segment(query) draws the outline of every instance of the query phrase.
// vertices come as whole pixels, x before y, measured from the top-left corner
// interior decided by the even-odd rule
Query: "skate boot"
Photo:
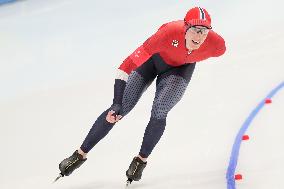
[[[143,162],[139,157],[135,157],[132,161],[130,165],[128,170],[126,171],[126,175],[128,179],[127,182],[126,186],[128,186],[133,180],[135,181],[139,181],[141,179],[142,175],[142,173],[147,164],[147,162]]]
[[[83,159],[83,156],[80,154],[79,154],[77,150],[71,155],[71,156],[63,160],[59,165],[60,173],[59,178],[58,176],[54,182],[58,180],[60,177],[69,176],[73,171],[81,166],[87,159]]]

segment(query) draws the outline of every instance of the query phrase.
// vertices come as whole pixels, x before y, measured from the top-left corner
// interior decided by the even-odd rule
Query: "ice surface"
[[[97,145],[88,156],[88,160],[78,171],[55,184],[51,184],[58,174],[58,163],[78,148],[97,116],[111,104],[113,95],[113,86],[116,70],[125,57],[137,47],[162,24],[167,21],[182,19],[188,8],[198,5],[207,8],[212,17],[213,28],[225,38],[228,52],[222,57],[209,59],[197,65],[192,81],[183,98],[169,114],[165,134],[149,159],[141,182],[132,184],[131,188],[164,189],[168,188],[189,189],[226,189],[226,171],[234,139],[244,120],[255,106],[275,87],[284,80],[283,47],[284,18],[282,14],[283,3],[279,0],[263,1],[198,1],[121,1],[117,2],[90,0],[81,1],[69,0],[54,0],[44,1],[28,0],[0,7],[0,52],[1,56],[0,83],[1,88],[0,99],[0,136],[1,152],[0,189],[51,189],[100,189],[123,188],[126,180],[125,172],[134,155],[138,154],[145,127],[148,122],[155,89],[154,84],[147,90],[133,111],[114,127],[108,136]],[[277,189],[284,188],[282,171],[284,167],[283,132],[284,91],[280,91],[273,99],[273,103],[265,107],[257,116],[247,132],[251,139],[242,144],[237,172],[242,174],[245,179],[237,182],[237,189]]]

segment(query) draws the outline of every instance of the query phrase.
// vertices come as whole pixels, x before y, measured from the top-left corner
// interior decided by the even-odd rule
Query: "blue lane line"
[[[233,146],[231,153],[229,165],[227,169],[226,180],[227,178],[227,189],[236,189],[235,184],[235,170],[237,165],[239,154],[239,152],[242,140],[243,135],[245,134],[248,128],[255,117],[264,106],[265,104],[265,100],[269,98],[270,99],[281,89],[284,87],[284,82],[282,82],[282,83],[272,90],[258,105],[250,114],[243,124],[236,137]]]

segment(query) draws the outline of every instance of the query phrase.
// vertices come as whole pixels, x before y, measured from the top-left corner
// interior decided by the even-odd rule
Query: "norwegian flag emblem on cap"
[[[184,22],[188,25],[197,25],[204,26],[211,29],[211,18],[209,14],[204,8],[199,7],[195,7],[191,9],[187,12],[187,13],[184,19]]]
[[[206,17],[203,9],[199,7],[198,7],[200,12],[199,16],[200,14],[200,19],[205,20],[206,20]]]

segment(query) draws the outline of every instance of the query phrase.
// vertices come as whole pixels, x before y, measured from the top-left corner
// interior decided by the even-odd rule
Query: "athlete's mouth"
[[[192,40],[192,41],[195,45],[199,45],[200,43],[200,42]]]

